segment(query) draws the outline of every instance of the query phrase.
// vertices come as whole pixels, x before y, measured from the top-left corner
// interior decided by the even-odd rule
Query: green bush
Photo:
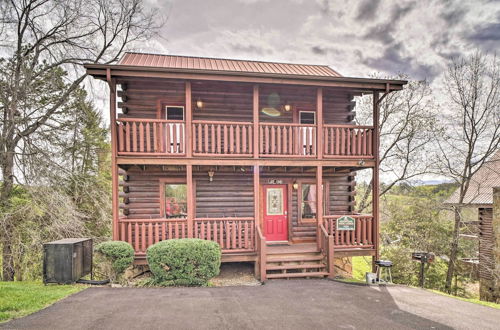
[[[219,274],[221,259],[221,251],[219,245],[215,242],[197,239],[175,239],[158,242],[147,249],[147,260],[155,282],[160,285],[178,285],[195,286],[206,285],[209,279]]]
[[[104,257],[105,261],[110,263],[111,269],[110,274],[107,274],[111,279],[113,281],[121,274],[130,266],[131,266],[134,260],[134,249],[129,243],[121,241],[109,241],[98,244],[96,247],[96,251]]]

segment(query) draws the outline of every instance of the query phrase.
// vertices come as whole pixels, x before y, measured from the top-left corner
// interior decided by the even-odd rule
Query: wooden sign
[[[336,229],[339,230],[355,230],[356,228],[356,222],[354,218],[352,217],[347,216],[343,216],[339,218],[338,217],[336,224]]]

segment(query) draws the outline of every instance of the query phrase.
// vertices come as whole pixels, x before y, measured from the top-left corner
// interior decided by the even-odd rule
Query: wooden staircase
[[[266,275],[268,279],[289,278],[321,278],[328,275],[324,257],[317,248],[315,243],[311,244],[298,244],[290,245],[268,246],[267,248],[266,267]]]

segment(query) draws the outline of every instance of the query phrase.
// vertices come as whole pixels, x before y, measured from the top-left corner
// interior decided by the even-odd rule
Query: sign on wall
[[[355,230],[356,226],[356,222],[354,218],[352,217],[347,216],[343,216],[339,218],[338,217],[336,224],[336,229],[339,230]]]

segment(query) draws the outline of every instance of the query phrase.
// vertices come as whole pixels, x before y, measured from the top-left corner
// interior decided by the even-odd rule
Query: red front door
[[[287,185],[264,185],[263,188],[263,208],[264,234],[267,241],[288,241],[288,230],[287,189]]]

